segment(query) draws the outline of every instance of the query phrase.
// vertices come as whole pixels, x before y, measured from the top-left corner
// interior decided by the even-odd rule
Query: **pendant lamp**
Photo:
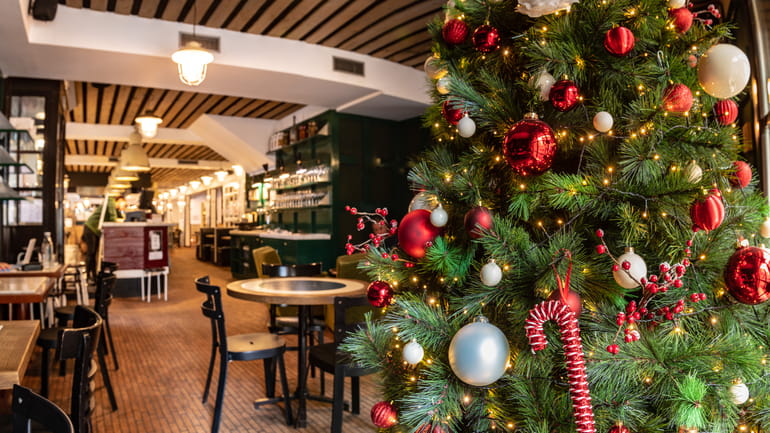
[[[122,181],[131,182],[139,180],[139,175],[135,172],[125,170],[123,169],[117,168],[112,171],[112,176],[115,180]]]
[[[147,156],[141,144],[141,138],[140,134],[136,132],[132,132],[129,138],[129,144],[122,152],[120,157],[119,168],[123,170],[137,172],[145,172],[150,170],[149,158]]]
[[[161,117],[155,116],[151,111],[147,111],[143,114],[135,118],[135,122],[140,133],[142,137],[147,138],[152,138],[156,136],[158,131],[158,126],[162,121]]]
[[[207,65],[212,62],[214,58],[212,54],[203,48],[199,42],[195,41],[190,41],[182,48],[172,54],[172,60],[177,63],[179,77],[182,83],[191,86],[198,86],[203,82],[206,76]]]

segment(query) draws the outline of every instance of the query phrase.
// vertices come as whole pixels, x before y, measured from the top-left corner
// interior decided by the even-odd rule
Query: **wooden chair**
[[[62,409],[49,400],[20,385],[14,385],[12,399],[12,412],[13,426],[12,433],[27,433],[32,430],[33,423],[41,425],[50,433],[74,433],[74,427],[70,419]]]
[[[282,264],[281,259],[277,251],[273,247],[265,246],[252,250],[252,255],[256,271],[258,278],[264,278],[262,265],[266,263],[271,264]]]
[[[209,277],[205,276],[197,279],[195,283],[198,291],[206,295],[206,299],[201,306],[201,310],[204,316],[210,319],[212,336],[211,356],[202,401],[207,401],[214,365],[219,352],[220,366],[217,392],[211,432],[218,433],[227,375],[227,369],[229,361],[240,361],[263,360],[265,374],[267,398],[254,402],[255,408],[264,404],[283,401],[285,408],[285,415],[287,424],[292,424],[292,415],[283,355],[285,351],[285,341],[275,334],[265,333],[256,333],[227,336],[221,297],[220,287],[209,284]],[[275,384],[274,369],[276,362],[279,370],[283,396],[275,399]]]
[[[362,317],[359,310],[372,308],[366,297],[336,297],[334,302],[335,316],[334,336],[335,340],[333,343],[321,344],[311,347],[308,356],[310,365],[318,368],[323,371],[334,375],[332,403],[332,412],[331,433],[342,433],[342,414],[344,406],[344,377],[351,377],[351,413],[360,414],[360,392],[359,377],[370,374],[375,373],[377,369],[364,368],[355,364],[347,353],[339,351],[337,346],[351,332],[362,326],[358,319],[350,319]]]

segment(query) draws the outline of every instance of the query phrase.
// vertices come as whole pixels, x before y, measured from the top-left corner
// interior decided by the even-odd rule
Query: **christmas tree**
[[[359,363],[380,369],[383,400],[372,409],[373,424],[386,431],[432,433],[505,431],[541,433],[562,432],[698,432],[770,431],[770,382],[768,378],[770,253],[755,233],[770,236],[765,200],[757,189],[750,165],[741,160],[742,137],[735,123],[750,73],[748,59],[731,38],[731,28],[714,5],[695,11],[681,0],[519,0],[455,0],[446,6],[446,20],[431,23],[434,55],[424,65],[435,91],[425,120],[436,141],[408,174],[416,193],[408,214],[389,230],[399,245],[386,250],[381,234],[348,250],[368,250],[362,265],[374,281],[369,288],[370,301],[385,311],[343,344]],[[391,224],[385,210],[369,213],[349,209],[359,217],[359,230],[369,221]]]

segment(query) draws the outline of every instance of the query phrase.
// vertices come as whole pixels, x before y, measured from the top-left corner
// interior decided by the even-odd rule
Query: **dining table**
[[[0,345],[3,349],[0,352],[0,390],[11,390],[14,384],[20,384],[25,373],[30,359],[35,347],[35,343],[40,331],[40,326],[39,321],[33,320],[17,320],[13,321],[0,321]]]
[[[362,296],[366,293],[367,283],[363,281],[350,279],[322,277],[287,277],[285,278],[262,278],[239,280],[229,283],[226,287],[228,296],[251,301],[270,304],[284,304],[296,306],[298,310],[299,323],[298,336],[298,381],[296,395],[298,402],[297,416],[295,422],[296,427],[303,427],[307,426],[306,402],[308,397],[307,386],[307,347],[306,336],[311,307],[317,305],[328,305],[334,303],[334,298],[340,296],[349,297]]]

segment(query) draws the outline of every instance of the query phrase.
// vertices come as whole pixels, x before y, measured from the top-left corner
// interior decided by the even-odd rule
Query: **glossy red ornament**
[[[371,413],[371,418],[374,425],[380,428],[390,428],[397,424],[397,416],[395,407],[391,404],[385,401],[381,401],[372,406]]]
[[[392,287],[386,282],[378,280],[370,283],[367,289],[367,297],[369,301],[374,307],[381,308],[391,304],[394,294]]]
[[[482,237],[482,233],[479,231],[478,226],[486,230],[491,230],[493,226],[493,222],[492,213],[486,207],[480,206],[476,206],[467,212],[464,217],[464,226],[467,233],[473,238],[478,238]]]
[[[664,90],[663,101],[663,107],[668,111],[679,113],[683,113],[688,111],[691,109],[693,102],[693,95],[689,88],[683,84],[671,84]]]
[[[548,298],[548,300],[557,300],[567,305],[567,306],[574,314],[579,316],[581,312],[582,308],[582,302],[580,297],[578,293],[574,291],[570,290],[566,293],[566,297],[562,298],[561,293],[558,289],[554,290]]]
[[[442,106],[442,115],[449,123],[453,125],[457,125],[460,119],[462,119],[464,112],[461,108],[457,108],[462,104],[458,101],[445,100]]]
[[[556,137],[551,127],[544,122],[539,120],[536,114],[528,113],[523,120],[515,123],[507,133],[503,142],[503,153],[507,163],[516,174],[524,176],[541,174],[550,168],[556,151]]]
[[[457,19],[452,19],[445,23],[442,29],[442,36],[445,42],[450,45],[457,45],[463,43],[467,38],[469,31],[467,24],[463,20]]]
[[[397,231],[399,246],[402,250],[414,258],[424,258],[427,246],[440,234],[441,229],[433,225],[430,220],[431,212],[425,209],[418,209],[410,212],[401,220]]]
[[[567,80],[560,80],[552,85],[549,95],[549,99],[556,110],[564,112],[570,110],[577,104],[579,95],[577,87],[574,82]]]
[[[683,33],[687,32],[690,28],[693,22],[693,14],[686,6],[681,8],[673,9],[669,11],[669,17],[672,18],[674,27],[678,33]]]
[[[725,99],[717,102],[714,107],[715,118],[720,125],[728,125],[736,121],[738,114],[739,109],[737,103],[730,99]]]
[[[770,250],[759,247],[741,247],[730,258],[724,272],[724,279],[729,293],[738,301],[745,304],[753,305],[762,303],[770,299]]]
[[[624,425],[619,422],[609,429],[608,433],[630,433],[629,429]]]
[[[691,207],[690,213],[693,224],[693,231],[697,231],[701,229],[707,231],[715,230],[724,221],[725,213],[724,204],[719,190],[713,189],[705,199],[697,200]]]
[[[729,180],[732,185],[739,188],[745,188],[750,182],[752,178],[752,170],[749,164],[743,161],[734,161],[733,164],[734,172]]]
[[[415,433],[447,433],[443,425],[443,424],[438,423],[432,426],[429,422],[421,425]]]
[[[620,57],[627,55],[634,47],[635,43],[635,37],[631,30],[621,26],[610,29],[605,35],[604,44],[605,49],[612,55]]]
[[[490,25],[485,24],[478,27],[474,32],[472,36],[473,46],[479,51],[485,53],[491,52],[499,48],[499,43],[500,37],[498,29]]]

